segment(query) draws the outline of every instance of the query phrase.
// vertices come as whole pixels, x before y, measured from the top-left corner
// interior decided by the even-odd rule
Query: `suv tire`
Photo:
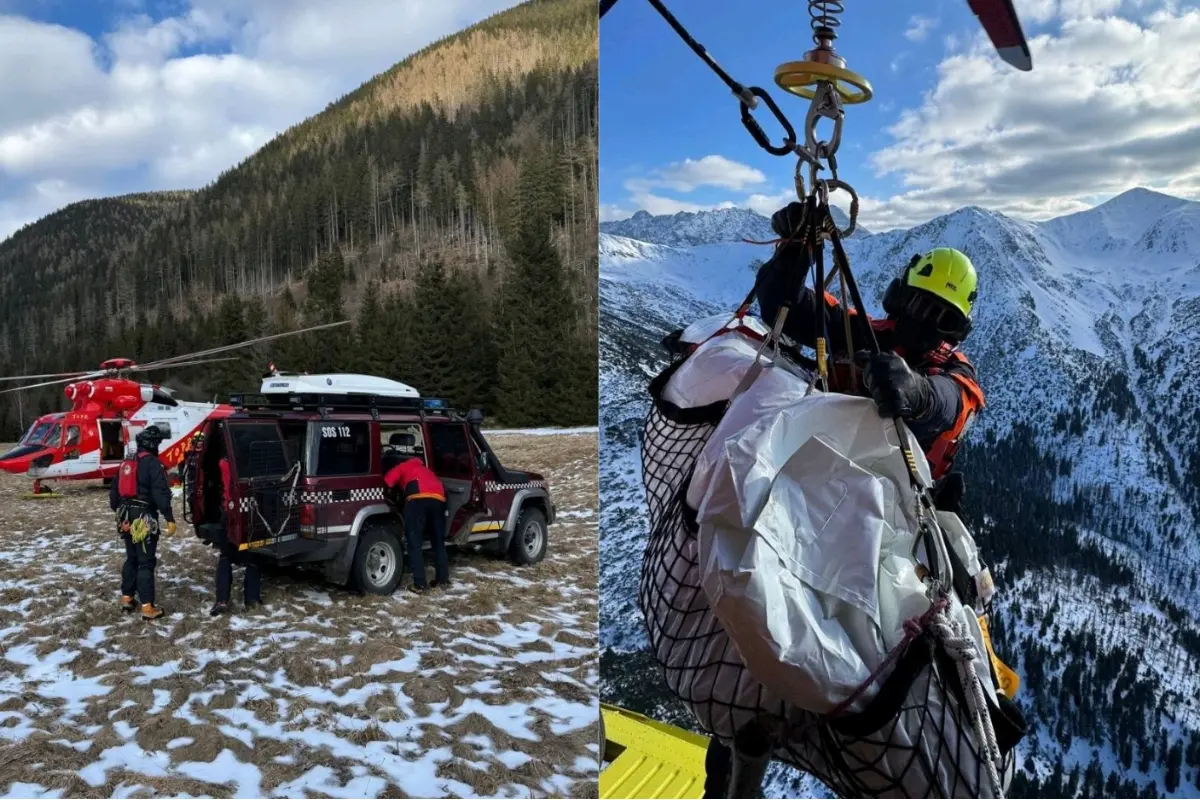
[[[386,595],[392,594],[400,581],[403,572],[404,556],[396,530],[392,527],[375,524],[369,524],[360,538],[355,554],[352,569],[353,580],[359,589],[369,594]]]
[[[530,505],[521,510],[510,544],[510,556],[516,565],[525,566],[536,564],[543,560],[547,549],[548,541],[546,518],[542,511],[534,506]]]

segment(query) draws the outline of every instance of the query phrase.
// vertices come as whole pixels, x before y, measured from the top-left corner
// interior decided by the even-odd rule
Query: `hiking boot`
[[[142,604],[141,613],[143,619],[148,621],[157,619],[165,614],[162,608],[156,606],[151,603]]]
[[[123,612],[133,612],[137,606],[136,601],[134,596],[128,596],[122,595],[120,599],[120,607]]]
[[[450,583],[449,579],[444,580],[438,579],[434,579],[429,585],[431,589],[446,588],[450,588]]]
[[[423,595],[428,591],[426,587],[415,585],[417,584],[412,584],[408,586],[408,591],[414,594],[419,595]]]
[[[224,602],[215,602],[210,611],[210,616],[214,617],[222,615],[228,612],[228,604]]]
[[[245,606],[245,610],[248,612],[252,611],[263,606],[263,603],[261,599],[256,600],[246,600],[244,604]]]

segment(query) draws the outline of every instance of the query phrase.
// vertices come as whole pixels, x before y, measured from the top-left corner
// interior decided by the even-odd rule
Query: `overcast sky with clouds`
[[[79,199],[157,189],[200,188],[259,148],[275,134],[323,109],[326,105],[425,45],[517,3],[512,0],[99,0],[0,0],[0,241],[25,224]]]
[[[877,94],[868,104],[849,106],[839,158],[840,172],[863,196],[861,219],[872,230],[906,226],[972,204],[1035,220],[1084,209],[1139,184],[1196,200],[1200,192],[1200,3],[1163,0],[1016,0],[1033,53],[1034,72],[1022,73],[1000,62],[964,0],[856,0],[848,5],[836,46],[851,68],[869,77]],[[642,208],[655,214],[739,204],[768,214],[795,195],[790,187],[794,157],[778,158],[761,151],[741,126],[736,100],[645,2],[618,3],[601,23],[601,199],[603,219],[618,219]],[[802,3],[787,14],[764,0],[741,0],[736,14],[725,0],[689,0],[672,8],[682,23],[738,81],[767,87],[796,125],[802,125],[807,103],[774,87],[771,74],[778,63],[799,58],[812,45]],[[774,140],[782,137],[767,115],[761,122]]]

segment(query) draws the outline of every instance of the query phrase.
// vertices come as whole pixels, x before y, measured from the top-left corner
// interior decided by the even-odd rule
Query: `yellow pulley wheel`
[[[806,99],[812,99],[815,95],[818,83],[824,81],[830,82],[844,104],[850,105],[868,102],[873,96],[873,91],[869,82],[863,77],[843,67],[815,61],[803,60],[783,63],[775,69],[775,82],[781,88],[790,93]]]

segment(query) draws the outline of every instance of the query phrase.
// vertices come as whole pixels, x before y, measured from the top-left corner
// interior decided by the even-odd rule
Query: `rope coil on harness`
[[[1003,761],[981,682],[976,674],[974,661],[979,657],[979,650],[967,631],[966,624],[960,619],[950,620],[943,609],[934,616],[930,628],[945,651],[955,662],[958,669],[960,683],[964,690],[967,708],[973,731],[980,746],[985,750],[983,762],[996,797],[1004,798],[1004,789],[999,766]]]

